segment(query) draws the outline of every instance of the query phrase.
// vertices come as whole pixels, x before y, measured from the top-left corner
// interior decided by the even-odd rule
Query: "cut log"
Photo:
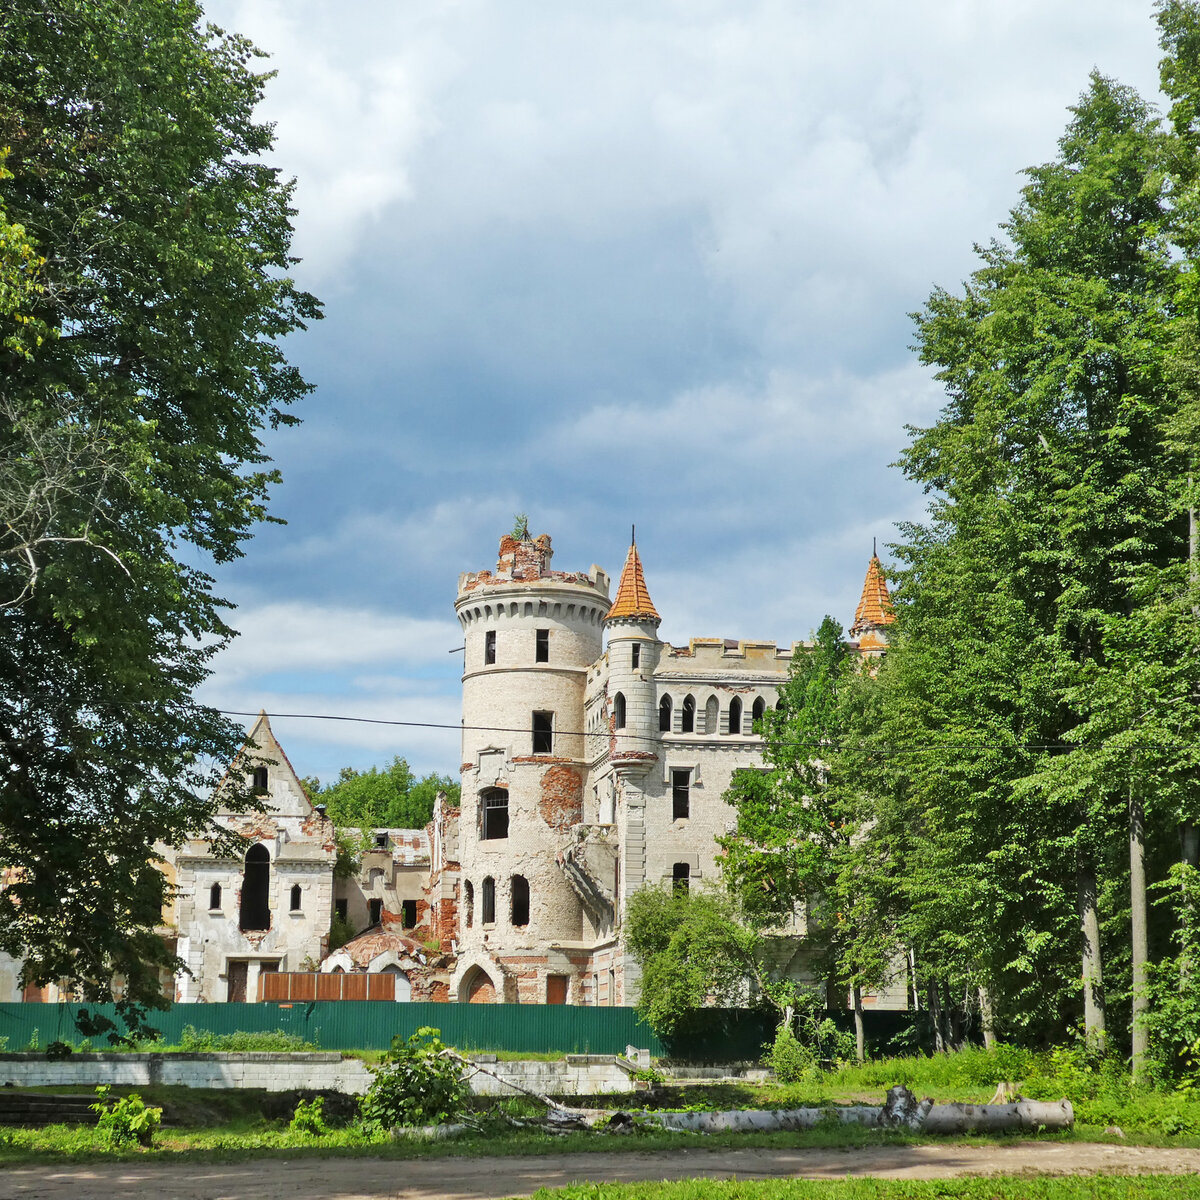
[[[1010,1104],[953,1104],[935,1105],[931,1108],[922,1128],[925,1132],[941,1134],[1010,1130],[1064,1129],[1074,1127],[1073,1107],[1066,1099],[1055,1102],[1043,1102],[1024,1100]]]

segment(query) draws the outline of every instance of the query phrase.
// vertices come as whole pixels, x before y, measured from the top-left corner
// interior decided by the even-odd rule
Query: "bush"
[[[391,1048],[372,1071],[374,1079],[359,1105],[364,1126],[384,1130],[399,1126],[415,1126],[452,1121],[464,1114],[470,1092],[463,1075],[461,1063],[440,1041],[440,1029],[421,1027],[405,1041],[398,1035],[393,1038]]]
[[[280,1029],[272,1031],[239,1031],[219,1035],[207,1030],[200,1031],[188,1023],[181,1031],[178,1049],[185,1052],[296,1052],[314,1050],[316,1046],[300,1037]],[[176,1048],[155,1043],[153,1050],[169,1051]]]
[[[324,1117],[324,1097],[316,1096],[311,1101],[299,1100],[289,1125],[289,1132],[316,1136],[321,1136],[328,1133],[329,1129]]]
[[[88,1107],[98,1113],[97,1130],[109,1146],[115,1148],[134,1141],[147,1148],[152,1144],[154,1134],[161,1122],[162,1108],[149,1108],[136,1092],[122,1098],[112,1099],[110,1087],[102,1085],[96,1088],[97,1101]]]
[[[781,1024],[778,1029],[773,1043],[767,1049],[767,1060],[779,1083],[798,1083],[810,1075],[816,1066],[816,1059],[812,1049],[802,1045],[789,1025]]]

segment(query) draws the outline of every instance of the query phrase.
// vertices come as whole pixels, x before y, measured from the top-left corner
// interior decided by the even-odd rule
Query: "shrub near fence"
[[[633,1008],[556,1005],[479,1005],[424,1002],[295,1001],[253,1003],[176,1004],[166,1011],[149,1014],[149,1022],[168,1044],[179,1044],[184,1025],[217,1035],[282,1030],[324,1050],[387,1049],[396,1034],[406,1038],[424,1025],[439,1028],[446,1044],[473,1051],[621,1054],[628,1045],[649,1049],[653,1056],[688,1062],[715,1063],[758,1060],[774,1032],[774,1016],[758,1010],[703,1010],[691,1029],[677,1037],[660,1040]],[[113,1006],[70,1003],[0,1003],[0,1034],[10,1052],[25,1049],[35,1038],[42,1049],[55,1040],[78,1044],[81,1039],[73,1019],[82,1007],[114,1018]],[[865,1013],[869,1042],[880,1051],[909,1020],[907,1013]],[[850,1024],[850,1014],[830,1013],[840,1023]],[[107,1049],[102,1040],[96,1039],[94,1049]]]

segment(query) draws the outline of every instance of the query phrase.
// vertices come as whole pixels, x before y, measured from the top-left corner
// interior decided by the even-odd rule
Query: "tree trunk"
[[[1149,1006],[1147,969],[1148,955],[1147,904],[1145,858],[1144,805],[1134,782],[1134,772],[1131,766],[1129,789],[1129,826],[1132,982],[1133,991],[1132,1010],[1132,1074],[1136,1083],[1144,1078],[1147,1065],[1148,1037],[1146,1022]]]
[[[947,1049],[943,1030],[941,1006],[936,982],[931,980],[928,986],[928,1010],[930,1015],[934,1040],[934,1052],[940,1054],[945,1053]]]
[[[856,1058],[861,1065],[865,1060],[865,1031],[863,1018],[862,997],[861,986],[855,983],[852,992],[856,1046]]]
[[[960,1010],[953,1002],[948,981],[942,984],[941,998],[942,1002],[942,1017],[944,1025],[944,1040],[949,1050],[956,1051],[962,1046],[962,1034]]]
[[[915,951],[910,947],[908,954],[911,991],[913,1010],[919,1012],[921,1007],[915,955]]]
[[[1100,1049],[1106,1039],[1106,1015],[1100,942],[1096,877],[1094,868],[1090,862],[1085,863],[1081,857],[1077,875],[1077,891],[1081,941],[1085,1040],[1090,1047]]]
[[[978,990],[980,1009],[981,1027],[985,1051],[993,1048],[996,1042],[993,1005],[989,988],[981,985]]]

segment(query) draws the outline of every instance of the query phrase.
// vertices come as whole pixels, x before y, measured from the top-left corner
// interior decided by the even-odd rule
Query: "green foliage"
[[[810,1076],[816,1068],[816,1058],[811,1049],[801,1044],[790,1025],[780,1023],[773,1042],[768,1048],[767,1062],[779,1083],[797,1083]]]
[[[280,340],[319,315],[317,303],[288,279],[291,187],[266,162],[272,130],[253,116],[268,76],[251,69],[255,51],[244,39],[205,27],[193,0],[48,0],[4,6],[0,21],[0,146],[7,146],[0,226],[0,605],[6,606],[0,628],[0,868],[11,873],[0,899],[0,950],[24,958],[24,982],[68,981],[87,1002],[111,1000],[113,978],[122,978],[121,1010],[135,1018],[163,1001],[159,981],[180,965],[157,931],[166,896],[153,848],[209,829],[214,786],[243,739],[237,726],[192,697],[230,631],[224,601],[213,592],[212,567],[232,561],[259,520],[277,475],[266,462],[263,430],[293,420],[284,410],[309,389],[281,351]]]
[[[98,1114],[97,1129],[109,1146],[116,1147],[133,1142],[148,1148],[161,1122],[162,1108],[148,1107],[136,1092],[125,1097],[112,1098],[110,1086],[101,1086],[96,1089],[97,1101],[88,1107]]]
[[[272,1031],[237,1031],[225,1034],[217,1034],[207,1030],[198,1030],[190,1024],[182,1028],[178,1046],[157,1045],[151,1048],[157,1052],[244,1052],[263,1051],[287,1053],[316,1050],[317,1046],[299,1036],[280,1029]]]
[[[404,757],[396,756],[387,766],[362,772],[350,767],[342,768],[337,781],[327,787],[313,791],[314,780],[307,781],[312,801],[327,805],[327,816],[339,827],[350,827],[363,831],[375,828],[422,828],[431,820],[436,793],[444,790],[451,805],[458,805],[461,786],[449,777],[431,773],[420,778],[414,777]],[[343,845],[339,843],[338,869],[352,873],[358,868],[349,864],[361,853],[347,841],[343,857]]]
[[[342,917],[336,912],[332,915],[328,941],[328,949],[330,953],[342,947],[355,936],[356,932],[348,919]]]
[[[399,1035],[393,1038],[391,1048],[372,1071],[372,1083],[360,1103],[361,1117],[365,1127],[386,1130],[396,1127],[415,1126],[454,1121],[466,1111],[469,1091],[458,1056],[444,1046],[439,1037],[440,1030],[422,1026],[406,1040]]]
[[[638,1010],[659,1036],[683,1031],[699,1009],[707,1003],[734,1005],[744,996],[748,981],[760,975],[761,939],[741,919],[728,898],[720,894],[670,888],[644,888],[629,898],[624,928],[630,952],[643,968]]]
[[[321,1136],[328,1133],[329,1129],[324,1116],[324,1097],[319,1095],[307,1101],[302,1099],[298,1101],[288,1128],[290,1132],[314,1136]]]

